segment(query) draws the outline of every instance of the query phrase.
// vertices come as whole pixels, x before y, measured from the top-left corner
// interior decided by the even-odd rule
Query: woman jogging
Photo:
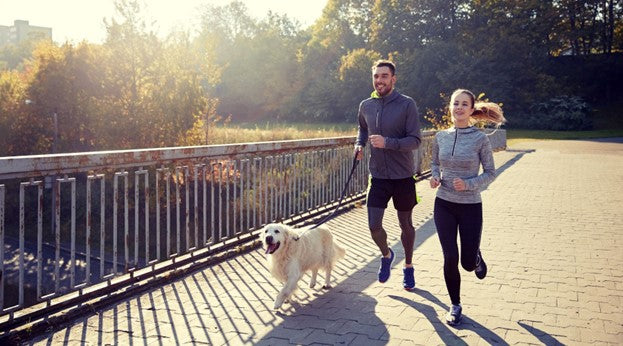
[[[491,145],[486,134],[472,125],[479,120],[500,126],[505,120],[501,109],[496,103],[476,102],[474,95],[470,90],[458,89],[452,94],[449,107],[455,127],[436,133],[432,153],[432,176],[430,182],[431,188],[438,188],[434,206],[434,220],[444,256],[444,278],[452,305],[446,317],[446,322],[450,325],[458,325],[462,318],[462,310],[460,296],[459,250],[457,244],[457,233],[460,234],[460,259],[462,267],[468,271],[474,271],[478,279],[484,279],[487,273],[487,267],[480,251],[480,245],[483,219],[480,191],[495,179],[495,169]],[[480,165],[484,170],[479,174]]]

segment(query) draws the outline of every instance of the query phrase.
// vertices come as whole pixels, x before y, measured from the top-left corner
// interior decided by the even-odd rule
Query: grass
[[[210,130],[210,144],[217,144],[251,142],[335,137],[346,136],[355,136],[357,132],[357,124],[338,123],[340,124],[328,123],[320,124],[267,122],[260,124],[228,124],[215,127]],[[623,137],[623,117],[619,117],[618,108],[600,112],[600,116],[594,118],[595,130],[585,131],[558,131],[536,130],[507,129],[507,145],[512,146],[518,143],[535,140],[556,140],[587,139],[613,137]]]
[[[620,109],[623,104],[618,104],[600,108],[593,113],[593,122],[594,130],[582,131],[558,131],[536,130],[507,129],[507,146],[519,143],[532,140],[574,140],[615,137],[623,137],[623,118],[620,113]]]
[[[356,124],[301,124],[297,123],[291,124],[275,124],[267,123],[262,125],[252,124],[229,124],[210,129],[210,144],[220,144],[233,143],[254,142],[301,139],[337,137],[346,136],[354,136],[358,133]]]
[[[608,129],[584,131],[557,131],[535,130],[530,130],[508,129],[507,132],[507,145],[511,146],[518,143],[534,140],[558,140],[581,139],[605,138],[608,137],[623,137],[623,129]]]

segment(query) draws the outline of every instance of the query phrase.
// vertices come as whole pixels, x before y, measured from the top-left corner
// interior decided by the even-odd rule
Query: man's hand
[[[363,150],[362,146],[358,145],[355,145],[354,149],[354,153],[352,154],[356,155],[356,159],[358,160],[362,160],[363,156]]]
[[[385,148],[385,139],[383,136],[379,135],[370,135],[369,138],[369,140],[372,146],[376,148]]]

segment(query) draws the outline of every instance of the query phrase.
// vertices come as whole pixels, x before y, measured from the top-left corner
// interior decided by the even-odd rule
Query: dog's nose
[[[267,236],[265,239],[265,240],[267,244],[271,244],[273,241],[273,237],[271,236]]]

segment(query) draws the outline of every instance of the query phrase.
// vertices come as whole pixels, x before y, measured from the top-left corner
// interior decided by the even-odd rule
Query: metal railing
[[[15,313],[37,304],[51,305],[52,299],[72,293],[79,296],[94,286],[99,289],[115,284],[112,279],[145,271],[153,273],[163,268],[157,266],[165,261],[174,264],[177,258],[207,249],[216,249],[226,243],[253,239],[253,233],[267,223],[300,218],[335,207],[351,169],[354,136],[322,139],[171,148],[10,157],[0,158],[0,282],[0,325],[15,318]],[[346,200],[363,197],[367,186],[367,154],[357,169],[347,191]],[[415,153],[419,172],[429,171],[432,132],[425,132],[420,150]]]

